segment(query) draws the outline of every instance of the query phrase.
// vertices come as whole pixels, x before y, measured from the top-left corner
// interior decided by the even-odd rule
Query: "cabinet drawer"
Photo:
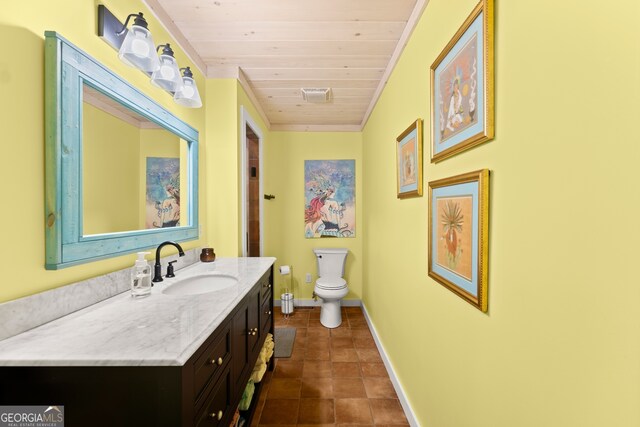
[[[269,331],[273,314],[272,306],[272,302],[269,297],[262,302],[260,314],[261,320],[261,330],[265,332],[265,333]]]
[[[198,427],[213,427],[222,426],[223,422],[227,422],[231,406],[231,387],[230,370],[228,365],[217,383],[213,388],[211,392],[207,397],[203,408],[196,417],[194,425]]]
[[[270,272],[268,272],[259,280],[260,286],[260,291],[262,295],[262,299],[266,299],[267,297],[271,295],[272,285]]]
[[[231,352],[231,336],[229,322],[220,329],[222,329],[221,333],[208,345],[205,350],[196,361],[194,367],[194,394],[197,402],[200,398],[203,390],[208,382],[216,378],[226,365],[230,358]]]

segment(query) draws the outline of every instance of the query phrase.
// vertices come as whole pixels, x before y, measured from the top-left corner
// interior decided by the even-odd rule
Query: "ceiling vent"
[[[303,98],[306,102],[311,103],[327,103],[331,101],[332,95],[331,88],[302,88],[301,90]]]

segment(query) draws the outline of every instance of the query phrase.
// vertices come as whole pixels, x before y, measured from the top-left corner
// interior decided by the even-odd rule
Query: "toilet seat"
[[[326,303],[328,301],[333,301],[339,304],[339,300],[345,297],[349,292],[348,288],[345,285],[343,288],[337,289],[325,289],[316,287],[313,292]]]
[[[316,285],[315,285],[317,289],[328,290],[339,290],[343,289],[347,287],[347,282],[342,278],[321,278],[316,279]]]

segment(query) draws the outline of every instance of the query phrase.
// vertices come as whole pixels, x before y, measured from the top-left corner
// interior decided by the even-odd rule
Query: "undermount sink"
[[[180,279],[178,279],[161,292],[164,294],[171,295],[194,295],[220,291],[231,287],[238,284],[238,279],[230,275],[218,273],[204,273]]]

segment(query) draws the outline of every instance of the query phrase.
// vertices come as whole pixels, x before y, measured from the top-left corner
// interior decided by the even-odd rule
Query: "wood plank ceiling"
[[[360,130],[365,123],[398,57],[426,4],[423,0],[144,0],[152,11],[174,36],[195,63],[209,77],[237,77],[258,106],[261,114],[272,130]],[[301,88],[332,88],[332,101],[322,104],[307,103],[302,99]]]

